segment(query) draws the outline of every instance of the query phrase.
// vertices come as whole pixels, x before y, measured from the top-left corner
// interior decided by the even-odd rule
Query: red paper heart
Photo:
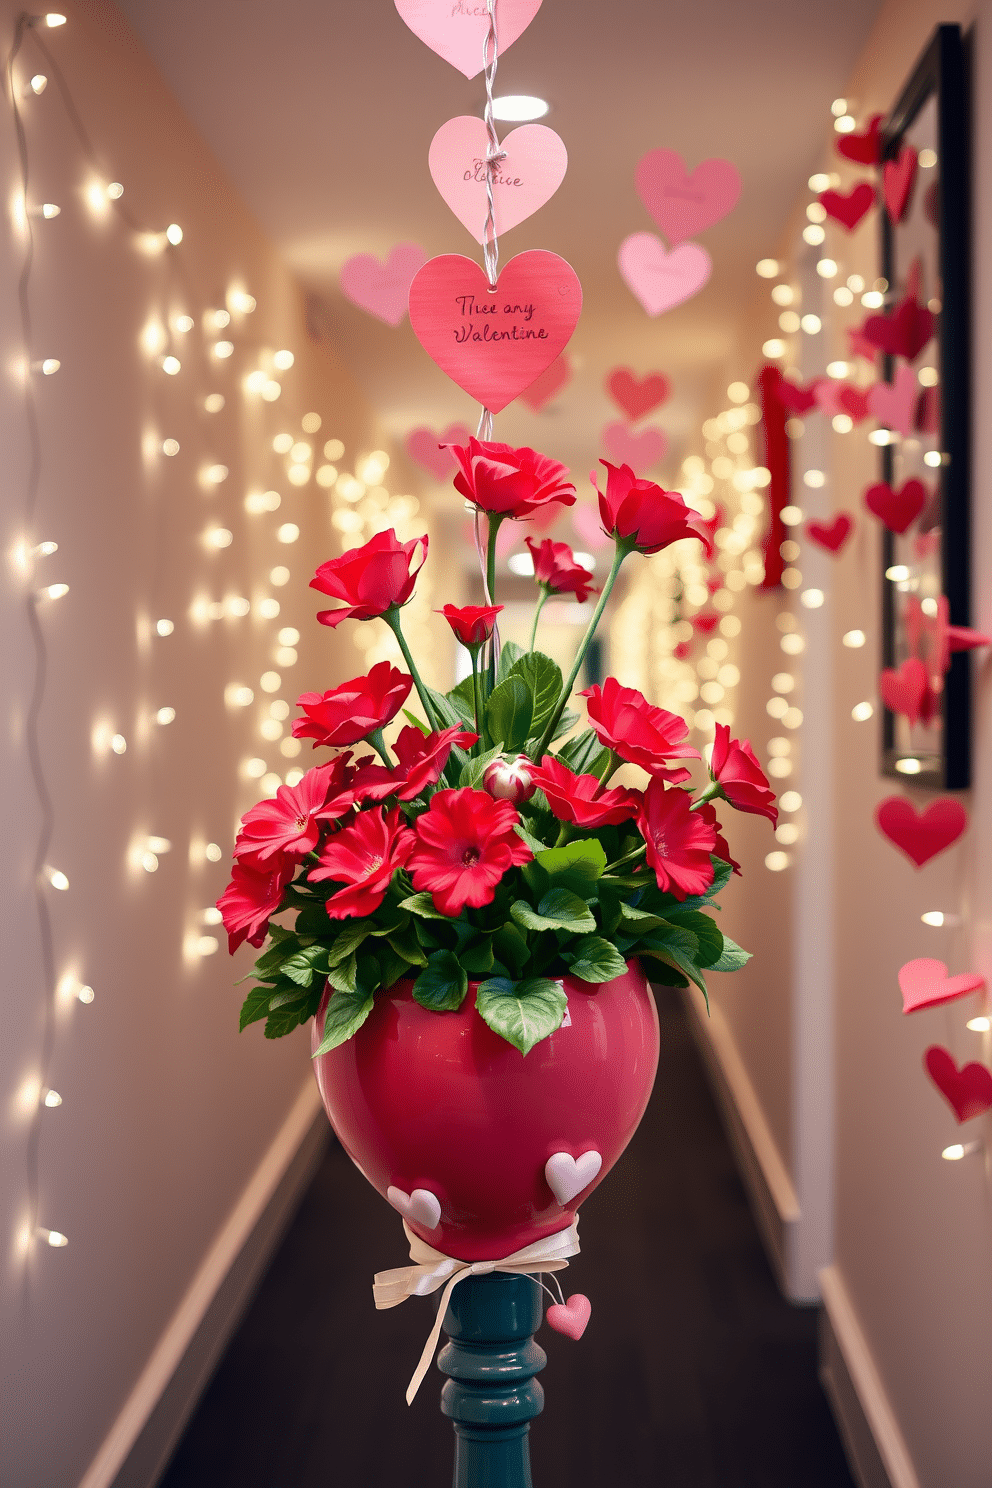
[[[865,322],[858,326],[847,327],[845,331],[849,346],[851,356],[860,357],[869,362],[874,364],[877,358],[878,348],[866,339],[864,332],[864,326],[867,322],[867,317]]]
[[[668,446],[668,438],[664,431],[650,426],[637,434],[621,421],[613,421],[605,427],[602,434],[603,446],[615,464],[630,466],[637,474],[650,469],[664,457]]]
[[[927,671],[922,662],[915,656],[906,659],[898,670],[884,669],[879,677],[879,691],[882,701],[890,711],[899,713],[906,717],[912,726],[919,719],[927,687]]]
[[[687,660],[691,654],[693,649],[693,641],[691,640],[677,642],[673,649],[673,654],[676,659],[681,660]]]
[[[406,436],[405,446],[410,457],[438,481],[444,481],[458,469],[457,461],[450,451],[440,447],[445,444],[468,445],[471,431],[463,424],[452,424],[439,434],[424,425],[413,430]]]
[[[869,414],[869,399],[868,392],[847,384],[841,386],[837,399],[840,409],[847,414],[855,424],[862,422]]]
[[[647,152],[639,161],[635,171],[635,185],[642,202],[670,243],[676,245],[694,237],[729,213],[737,202],[741,189],[741,179],[738,171],[730,162],[722,159],[710,159],[701,163],[691,174],[687,174],[683,159],[676,151],[659,148]]]
[[[863,335],[870,344],[889,354],[902,357],[908,361],[913,361],[931,338],[935,327],[935,316],[928,308],[917,303],[915,296],[907,295],[897,306],[891,315],[875,315],[867,317],[862,328]]]
[[[854,527],[854,520],[846,511],[835,515],[829,524],[813,520],[807,521],[806,532],[809,539],[831,553],[838,554],[846,543]]]
[[[618,266],[622,277],[647,313],[653,317],[682,303],[700,290],[707,282],[712,271],[712,262],[706,250],[694,242],[683,243],[670,251],[653,233],[640,232],[629,235],[621,244],[618,251]]]
[[[484,68],[483,47],[490,26],[487,6],[479,0],[395,0],[397,11],[409,29],[431,49],[468,78],[474,77]],[[499,53],[500,58],[530,23],[540,6],[542,0],[499,0],[497,16]]]
[[[791,414],[799,416],[809,411],[816,404],[819,379],[815,379],[804,387],[782,377],[778,384],[777,391],[780,402]]]
[[[634,422],[665,402],[669,396],[671,389],[670,380],[659,372],[649,373],[639,379],[632,370],[624,367],[615,369],[608,374],[606,387],[615,404]]]
[[[934,1045],[925,1050],[924,1067],[932,1082],[949,1103],[959,1124],[982,1114],[992,1108],[992,1073],[983,1065],[976,1062],[968,1063],[958,1069],[950,1052],[941,1046]]]
[[[927,499],[927,490],[920,480],[914,478],[905,482],[897,492],[888,483],[880,482],[872,485],[864,492],[864,502],[869,511],[880,519],[889,530],[898,534],[905,533],[922,511]]]
[[[937,1006],[964,996],[981,989],[986,985],[985,977],[976,973],[966,973],[948,978],[946,964],[936,959],[920,958],[909,962],[902,966],[898,974],[898,978],[903,997],[903,1013],[907,1014],[923,1008]]]
[[[885,205],[892,224],[898,224],[906,214],[917,171],[917,151],[909,144],[903,146],[897,159],[885,162],[883,176]]]
[[[339,281],[342,293],[354,303],[392,326],[399,325],[407,311],[408,294],[415,275],[426,264],[426,254],[417,244],[401,243],[392,250],[384,263],[371,254],[357,254],[345,261],[340,270]]]
[[[836,143],[837,152],[848,159],[864,165],[875,165],[879,163],[880,149],[880,127],[883,115],[879,113],[871,116],[864,131],[838,137]]]
[[[861,182],[846,195],[830,188],[819,195],[819,201],[828,215],[840,223],[849,231],[856,227],[875,203],[876,195],[874,186],[867,182]]]
[[[563,353],[520,394],[520,399],[537,412],[541,410],[571,379],[571,366],[567,356]]]
[[[556,1331],[577,1341],[581,1338],[591,1317],[591,1304],[588,1298],[582,1294],[572,1294],[564,1304],[554,1304],[547,1309],[546,1317],[549,1325]]]
[[[952,798],[942,798],[933,803],[922,814],[917,814],[910,801],[902,797],[892,796],[882,801],[876,809],[875,820],[879,830],[911,860],[918,868],[945,850],[962,835],[968,824],[968,817],[962,805]]]
[[[570,339],[581,312],[582,294],[578,278],[566,260],[546,250],[529,250],[510,260],[499,275],[496,291],[490,291],[485,274],[475,262],[460,255],[443,255],[430,260],[415,277],[410,289],[409,308],[411,324],[422,346],[444,372],[487,409],[497,414],[549,367]]]
[[[691,618],[690,622],[694,629],[703,634],[708,634],[712,632],[718,623],[720,618],[719,614],[713,613],[700,612]]]

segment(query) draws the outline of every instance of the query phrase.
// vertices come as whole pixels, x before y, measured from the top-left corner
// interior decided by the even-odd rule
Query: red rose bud
[[[392,607],[405,604],[412,595],[417,575],[427,556],[429,538],[425,535],[406,543],[399,543],[393,529],[376,534],[369,542],[321,565],[309,586],[344,603],[343,608],[318,612],[317,621],[334,628],[347,618],[366,620],[379,616]],[[422,552],[416,567],[410,567],[418,547]]]
[[[578,603],[583,603],[591,593],[599,593],[592,587],[593,573],[577,563],[568,544],[547,538],[536,545],[529,536],[525,541],[534,562],[534,577],[537,583],[553,592],[574,594]]]
[[[599,497],[599,508],[604,531],[616,540],[630,542],[641,553],[653,554],[681,539],[695,537],[703,542],[708,556],[712,555],[713,543],[702,517],[686,505],[680,493],[665,491],[655,483],[637,478],[631,467],[624,465],[617,467],[603,460],[608,473],[606,493],[599,492],[594,471],[590,477]]]
[[[293,737],[312,738],[315,745],[342,746],[357,742],[380,729],[390,722],[405,702],[412,686],[412,678],[384,661],[373,667],[368,675],[352,679],[323,694],[305,693],[297,700],[305,716],[293,722]]]
[[[513,761],[506,761],[502,759],[494,760],[484,771],[482,784],[489,795],[498,800],[505,800],[514,805],[522,804],[531,798],[537,788],[533,778],[531,762],[526,755],[518,755]]]
[[[735,808],[744,812],[766,816],[774,827],[778,814],[775,797],[748,741],[731,740],[729,726],[717,724],[715,730],[715,737],[710,766],[711,778],[720,786],[720,794]]]
[[[501,518],[524,519],[551,502],[572,505],[576,500],[575,487],[568,479],[569,471],[564,465],[527,447],[517,449],[500,442],[483,442],[471,437],[467,447],[444,445],[458,461],[459,471],[454,480],[455,489],[477,507]]]
[[[473,605],[457,607],[447,603],[441,610],[435,612],[444,616],[458,640],[468,648],[478,647],[491,637],[497,616],[503,609],[502,605],[479,606]]]

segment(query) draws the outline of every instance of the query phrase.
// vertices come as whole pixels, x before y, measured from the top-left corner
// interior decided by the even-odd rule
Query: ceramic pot
[[[626,974],[599,987],[565,977],[569,1004],[565,1025],[524,1055],[490,1030],[474,1007],[475,983],[458,1012],[426,1011],[413,998],[408,980],[378,994],[370,1017],[351,1040],[313,1061],[324,1106],[341,1143],[365,1177],[404,1214],[412,1230],[443,1253],[469,1261],[496,1259],[570,1226],[580,1201],[598,1185],[628,1144],[645,1110],[657,1069],[660,1031],[653,996],[638,962],[629,962]],[[320,1043],[326,992],[313,1027],[313,1048]],[[552,1157],[558,1195],[552,1190],[545,1168]]]

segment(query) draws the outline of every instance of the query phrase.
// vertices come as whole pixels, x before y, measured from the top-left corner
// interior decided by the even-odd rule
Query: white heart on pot
[[[593,1149],[584,1153],[577,1159],[567,1152],[557,1152],[548,1159],[544,1171],[549,1186],[560,1204],[564,1207],[596,1178],[602,1166],[602,1155]]]
[[[440,1222],[441,1214],[440,1202],[431,1191],[421,1188],[414,1189],[410,1195],[396,1186],[388,1186],[386,1195],[388,1202],[409,1222],[418,1224],[429,1230],[435,1229]]]

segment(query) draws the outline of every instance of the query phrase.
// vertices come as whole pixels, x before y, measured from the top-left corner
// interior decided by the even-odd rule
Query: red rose
[[[398,808],[387,815],[381,806],[374,810],[360,813],[354,824],[339,831],[324,845],[317,866],[307,875],[310,881],[332,880],[347,885],[326,900],[326,910],[331,919],[370,916],[382,903],[394,872],[405,865],[414,844],[413,834],[405,824]]]
[[[599,492],[594,471],[590,476],[599,496],[599,507],[604,530],[617,540],[630,539],[639,551],[650,555],[683,538],[696,537],[703,542],[708,556],[712,556],[713,544],[703,519],[688,507],[679,492],[667,492],[655,483],[638,479],[629,465],[614,466],[603,459],[608,473],[606,493]]]
[[[661,779],[652,779],[645,793],[637,824],[647,845],[647,862],[654,869],[659,888],[681,900],[688,896],[704,893],[713,881],[714,871],[710,856],[716,845],[715,829],[703,819],[700,811],[691,811],[689,795],[679,788],[667,788]]]
[[[277,912],[282,899],[283,890],[292,877],[297,863],[289,856],[280,856],[260,868],[248,863],[234,863],[231,881],[217,902],[229,940],[229,949],[232,954],[246,938],[252,946],[261,947],[267,933],[270,916]]]
[[[706,823],[714,829],[716,841],[712,853],[730,865],[735,873],[742,876],[742,871],[738,862],[732,858],[727,841],[724,837],[712,803],[708,802],[696,808],[697,814],[701,816]]]
[[[473,605],[458,607],[447,603],[442,610],[435,612],[443,614],[458,640],[467,647],[478,647],[491,637],[497,616],[503,609],[502,605],[479,606]]]
[[[576,501],[575,487],[568,479],[569,472],[565,466],[527,447],[517,448],[498,442],[482,442],[471,436],[468,446],[444,445],[455,457],[460,468],[454,479],[455,489],[477,507],[502,518],[525,518],[552,502],[570,505]]]
[[[774,827],[778,813],[774,795],[748,741],[731,741],[729,726],[717,724],[715,730],[715,737],[710,765],[711,778],[720,786],[720,794],[735,808],[744,812],[766,816]]]
[[[603,744],[627,761],[639,765],[650,773],[677,784],[690,777],[685,768],[671,769],[665,763],[668,758],[699,759],[699,752],[685,742],[689,728],[681,717],[650,704],[638,690],[621,686],[615,678],[607,677],[602,687],[594,685],[580,695],[586,697],[589,723]]]
[[[525,539],[533,560],[535,581],[551,592],[574,594],[578,602],[583,603],[590,594],[600,592],[592,586],[593,574],[575,561],[574,555],[568,544],[547,538],[536,544],[529,537]]]
[[[394,529],[375,534],[366,544],[321,565],[309,586],[345,603],[343,608],[318,612],[317,621],[334,628],[346,618],[366,620],[379,616],[392,607],[406,604],[413,592],[416,578],[427,556],[429,538],[425,535],[406,543],[398,543]],[[419,547],[423,552],[416,568],[410,568],[414,553]]]
[[[484,791],[465,788],[442,790],[433,796],[429,809],[415,822],[417,844],[407,863],[416,891],[430,891],[437,911],[455,918],[467,904],[476,908],[491,903],[498,883],[510,867],[529,861],[534,855],[513,829],[519,819],[516,811],[507,801],[496,801]]]
[[[412,686],[412,678],[384,661],[374,666],[368,675],[352,679],[323,694],[305,693],[297,699],[306,716],[293,721],[293,736],[299,738],[313,737],[316,745],[342,746],[356,742],[388,724],[405,702]]]
[[[296,786],[281,785],[275,797],[263,800],[249,810],[242,819],[242,828],[235,845],[235,857],[240,861],[249,860],[258,870],[279,853],[299,860],[316,847],[329,793],[337,788],[341,773],[335,762],[308,771]],[[343,801],[338,797],[340,808],[336,814],[341,815],[351,807],[350,795],[346,794]]]
[[[596,776],[584,774],[574,774],[550,755],[545,755],[539,766],[532,766],[530,772],[535,783],[544,793],[553,814],[557,819],[589,828],[620,823],[637,815],[641,801],[641,793],[621,787],[606,790]]]

